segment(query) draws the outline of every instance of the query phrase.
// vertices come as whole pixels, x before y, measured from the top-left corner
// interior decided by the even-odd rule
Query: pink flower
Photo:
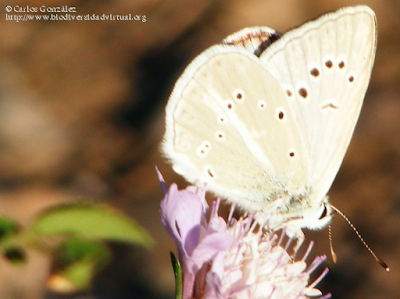
[[[308,284],[309,276],[327,257],[317,257],[308,268],[305,261],[312,247],[312,242],[303,259],[294,262],[284,247],[281,246],[283,234],[280,241],[275,233],[268,233],[259,227],[268,228],[267,221],[268,217],[265,213],[253,215],[238,220],[230,216],[227,222],[218,215],[219,200],[213,203],[208,221],[207,217],[208,207],[205,197],[205,192],[195,187],[189,187],[185,190],[178,190],[176,184],[172,184],[168,190],[160,174],[158,175],[163,189],[166,194],[161,203],[160,213],[162,222],[170,236],[174,239],[178,250],[178,258],[182,267],[183,298],[307,298],[321,295],[320,290],[313,288],[328,272],[327,267],[315,282]],[[330,298],[328,294],[321,298]]]

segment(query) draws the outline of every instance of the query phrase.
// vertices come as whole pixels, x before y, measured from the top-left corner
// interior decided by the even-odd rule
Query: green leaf
[[[65,293],[74,292],[85,290],[91,286],[91,283],[96,273],[108,263],[111,257],[111,253],[107,246],[98,241],[94,241],[78,239],[68,239],[60,245],[57,251],[55,259],[56,267],[56,272],[49,277],[47,284],[52,291]]]
[[[81,260],[89,259],[94,260],[98,263],[99,267],[106,265],[109,261],[111,257],[111,253],[107,246],[97,241],[84,240],[80,239],[69,239],[64,242],[61,245],[58,249],[57,258],[61,264],[69,264]]]
[[[36,234],[44,236],[53,236],[60,235],[101,240],[117,241],[138,244],[148,247],[152,246],[154,242],[144,229],[139,226],[135,221],[116,211],[108,207],[104,206],[95,205],[88,203],[80,203],[76,204],[69,204],[56,207],[49,210],[40,216],[30,228]]]
[[[3,252],[2,253],[4,258],[10,262],[15,265],[19,265],[24,263],[25,262],[27,258],[26,253],[24,249],[20,247],[9,247]]]
[[[19,265],[26,261],[26,253],[22,242],[19,237],[19,227],[14,220],[11,219],[6,216],[0,215],[0,255],[8,261],[15,265]]]
[[[96,262],[90,259],[88,260],[81,260],[73,263],[69,265],[63,270],[56,274],[51,275],[47,282],[48,288],[52,290],[52,291],[66,293],[81,291],[89,288],[93,279],[95,272],[96,266]]]
[[[17,228],[17,224],[12,220],[9,218],[5,216],[0,216],[0,240],[16,232]]]
[[[170,252],[171,262],[174,270],[175,280],[175,294],[176,294],[175,298],[177,299],[181,299],[183,298],[182,289],[182,271],[181,266],[178,259],[177,260],[174,254],[175,253]]]

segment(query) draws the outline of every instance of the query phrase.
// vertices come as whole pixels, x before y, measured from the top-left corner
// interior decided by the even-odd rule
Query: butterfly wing
[[[176,84],[166,107],[166,132],[163,144],[163,151],[172,162],[175,170],[191,182],[199,184],[207,181],[207,189],[234,202],[249,210],[261,210],[269,200],[275,199],[288,190],[302,192],[308,177],[307,170],[303,162],[306,157],[303,142],[294,119],[291,115],[290,108],[279,82],[266,70],[257,57],[244,48],[232,46],[214,46],[203,53],[190,64]]]
[[[281,37],[281,34],[277,33],[275,30],[265,26],[260,26],[254,27],[245,28],[230,35],[223,40],[221,44],[243,48],[249,51],[249,53],[253,54],[258,57],[261,53],[273,43]]]
[[[338,171],[348,146],[356,124],[370,77],[376,49],[376,21],[374,13],[371,9],[365,6],[358,6],[341,9],[334,13],[327,14],[313,21],[307,23],[287,33],[263,52],[260,57],[267,68],[278,80],[286,93],[286,98],[304,139],[310,176],[308,184],[313,190],[315,200],[321,200],[327,193]]]

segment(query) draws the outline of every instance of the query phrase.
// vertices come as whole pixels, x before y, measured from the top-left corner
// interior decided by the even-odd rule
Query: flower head
[[[268,216],[265,212],[238,219],[232,217],[233,207],[227,222],[218,215],[219,200],[213,203],[208,220],[207,215],[209,209],[205,197],[205,192],[195,187],[190,187],[185,190],[178,190],[176,184],[172,184],[168,190],[160,174],[161,183],[166,194],[161,203],[160,213],[162,222],[170,236],[174,239],[178,250],[178,258],[182,266],[183,282],[183,298],[305,298],[322,295],[320,291],[314,287],[327,273],[329,269],[325,269],[318,279],[313,283],[309,284],[310,273],[324,261],[326,257],[317,257],[308,268],[305,261],[312,247],[311,243],[303,259],[294,262],[286,250],[282,245],[282,238],[278,239],[276,234],[268,231]],[[329,298],[329,294],[319,298]]]

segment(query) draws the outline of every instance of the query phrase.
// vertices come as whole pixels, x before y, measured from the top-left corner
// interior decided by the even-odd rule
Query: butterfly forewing
[[[206,59],[199,64],[196,58],[185,72],[174,90],[167,108],[167,133],[164,144],[164,151],[178,170],[189,180],[195,183],[207,182],[207,188],[252,210],[263,208],[268,200],[275,199],[283,192],[302,192],[308,175],[303,162],[306,157],[301,137],[279,82],[267,71],[256,57],[245,50],[234,47],[216,46],[203,53],[199,59]]]
[[[310,22],[285,34],[282,38],[265,50],[260,58],[266,66],[281,84],[282,88],[286,91],[286,97],[300,130],[306,146],[308,158],[303,162],[308,164],[310,172],[309,184],[315,192],[316,200],[320,200],[328,191],[343,159],[355,127],[369,81],[375,54],[376,42],[376,26],[375,15],[367,6],[357,6],[343,9]]]

